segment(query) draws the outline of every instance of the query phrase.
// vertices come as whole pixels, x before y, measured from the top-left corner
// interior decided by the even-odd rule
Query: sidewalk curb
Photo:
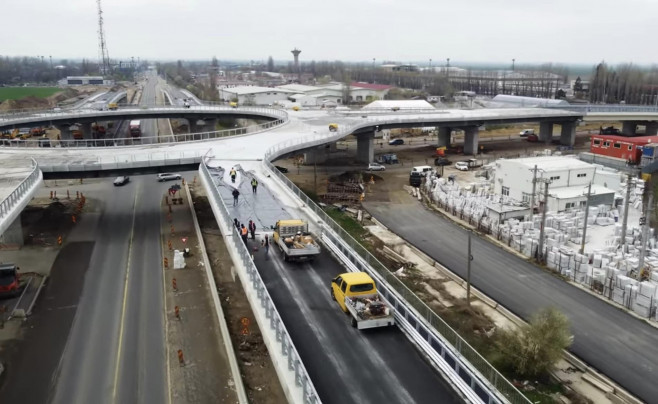
[[[215,281],[212,273],[212,269],[208,258],[203,238],[197,218],[188,184],[186,181],[185,186],[185,191],[192,217],[196,234],[202,253],[204,266],[206,271],[207,279],[215,308],[217,318],[224,341],[224,346],[226,350],[237,396],[240,404],[248,404],[249,402],[237,361],[237,360],[224,314],[219,298]]]

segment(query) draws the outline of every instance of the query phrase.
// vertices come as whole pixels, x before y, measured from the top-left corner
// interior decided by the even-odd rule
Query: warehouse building
[[[559,212],[574,208],[580,208],[586,205],[588,184],[592,183],[590,202],[591,206],[602,205],[614,206],[617,182],[611,180],[609,171],[596,176],[597,169],[601,171],[600,167],[581,161],[575,158],[562,156],[544,156],[537,157],[514,159],[502,159],[496,161],[494,192],[529,204],[532,198],[534,167],[537,166],[537,180],[535,194],[535,206],[543,205],[545,182],[549,182],[548,210]]]

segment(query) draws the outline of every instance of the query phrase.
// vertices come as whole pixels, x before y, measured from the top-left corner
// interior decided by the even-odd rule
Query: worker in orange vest
[[[243,242],[247,245],[248,233],[248,229],[243,225],[245,224],[241,224],[241,228],[240,231]]]

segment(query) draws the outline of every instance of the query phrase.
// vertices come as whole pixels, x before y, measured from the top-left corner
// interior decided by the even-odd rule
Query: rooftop
[[[630,136],[608,135],[592,135],[592,139],[593,138],[604,140],[616,141],[629,143],[636,144],[641,144],[658,143],[658,136]]]
[[[393,87],[389,85],[377,84],[373,84],[362,82],[352,82],[350,85],[353,87],[355,87],[373,90],[378,91],[387,90]]]
[[[312,86],[310,86],[299,84],[288,84],[284,85],[277,86],[277,89],[278,88],[295,92],[296,93],[303,93],[320,90],[320,88]]]
[[[435,110],[436,108],[431,104],[424,100],[379,100],[369,103],[361,109],[387,109],[398,108],[402,110],[407,109],[420,109]]]
[[[224,87],[223,91],[236,94],[236,95],[257,94],[257,93],[272,92],[290,93],[292,94],[296,92],[288,90],[272,87],[247,86],[237,86],[239,87],[225,88]]]
[[[504,161],[511,162],[525,166],[529,169],[533,169],[535,164],[539,170],[548,171],[561,171],[573,169],[593,168],[592,164],[580,160],[574,157],[562,156],[540,156],[536,157],[531,157],[515,159],[503,160]]]
[[[581,187],[575,186],[569,187],[549,188],[549,197],[560,199],[569,199],[581,197],[584,199],[586,198],[587,188],[586,186]],[[616,191],[597,184],[591,184],[591,195],[615,194]]]

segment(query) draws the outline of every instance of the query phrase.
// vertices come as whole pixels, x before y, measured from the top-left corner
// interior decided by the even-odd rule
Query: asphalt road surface
[[[160,231],[160,198],[168,185],[156,182],[155,176],[131,177],[131,182],[108,193],[103,203],[104,207],[96,228],[95,246],[84,282],[84,288],[55,383],[55,392],[52,403],[165,403],[168,389],[166,377],[164,337],[164,305],[161,262]],[[109,178],[106,186],[113,187]]]
[[[557,307],[570,317],[574,342],[570,350],[591,365],[646,402],[655,402],[658,395],[658,329],[559,279],[516,256],[475,235],[472,239],[473,261],[471,271],[471,279],[474,286],[525,320],[540,309],[549,306]],[[383,203],[364,203],[365,208],[380,222],[418,248],[463,278],[466,276],[466,256],[467,234],[466,230],[439,215],[413,203],[405,204]]]
[[[268,290],[290,334],[323,403],[418,403],[454,403],[459,401],[452,390],[425,360],[397,327],[390,327],[360,331],[350,325],[349,318],[330,297],[330,280],[346,270],[325,251],[312,263],[289,263],[282,260],[278,248],[273,245],[267,258],[263,248],[255,254],[255,262],[266,284]]]
[[[94,241],[68,243],[60,251],[52,267],[48,281],[34,308],[33,313],[23,326],[25,334],[19,342],[7,346],[3,353],[3,361],[8,369],[0,388],[0,403],[46,403],[52,393],[52,382],[66,344],[70,328],[75,316],[83,286],[83,282],[90,260],[94,246]]]

